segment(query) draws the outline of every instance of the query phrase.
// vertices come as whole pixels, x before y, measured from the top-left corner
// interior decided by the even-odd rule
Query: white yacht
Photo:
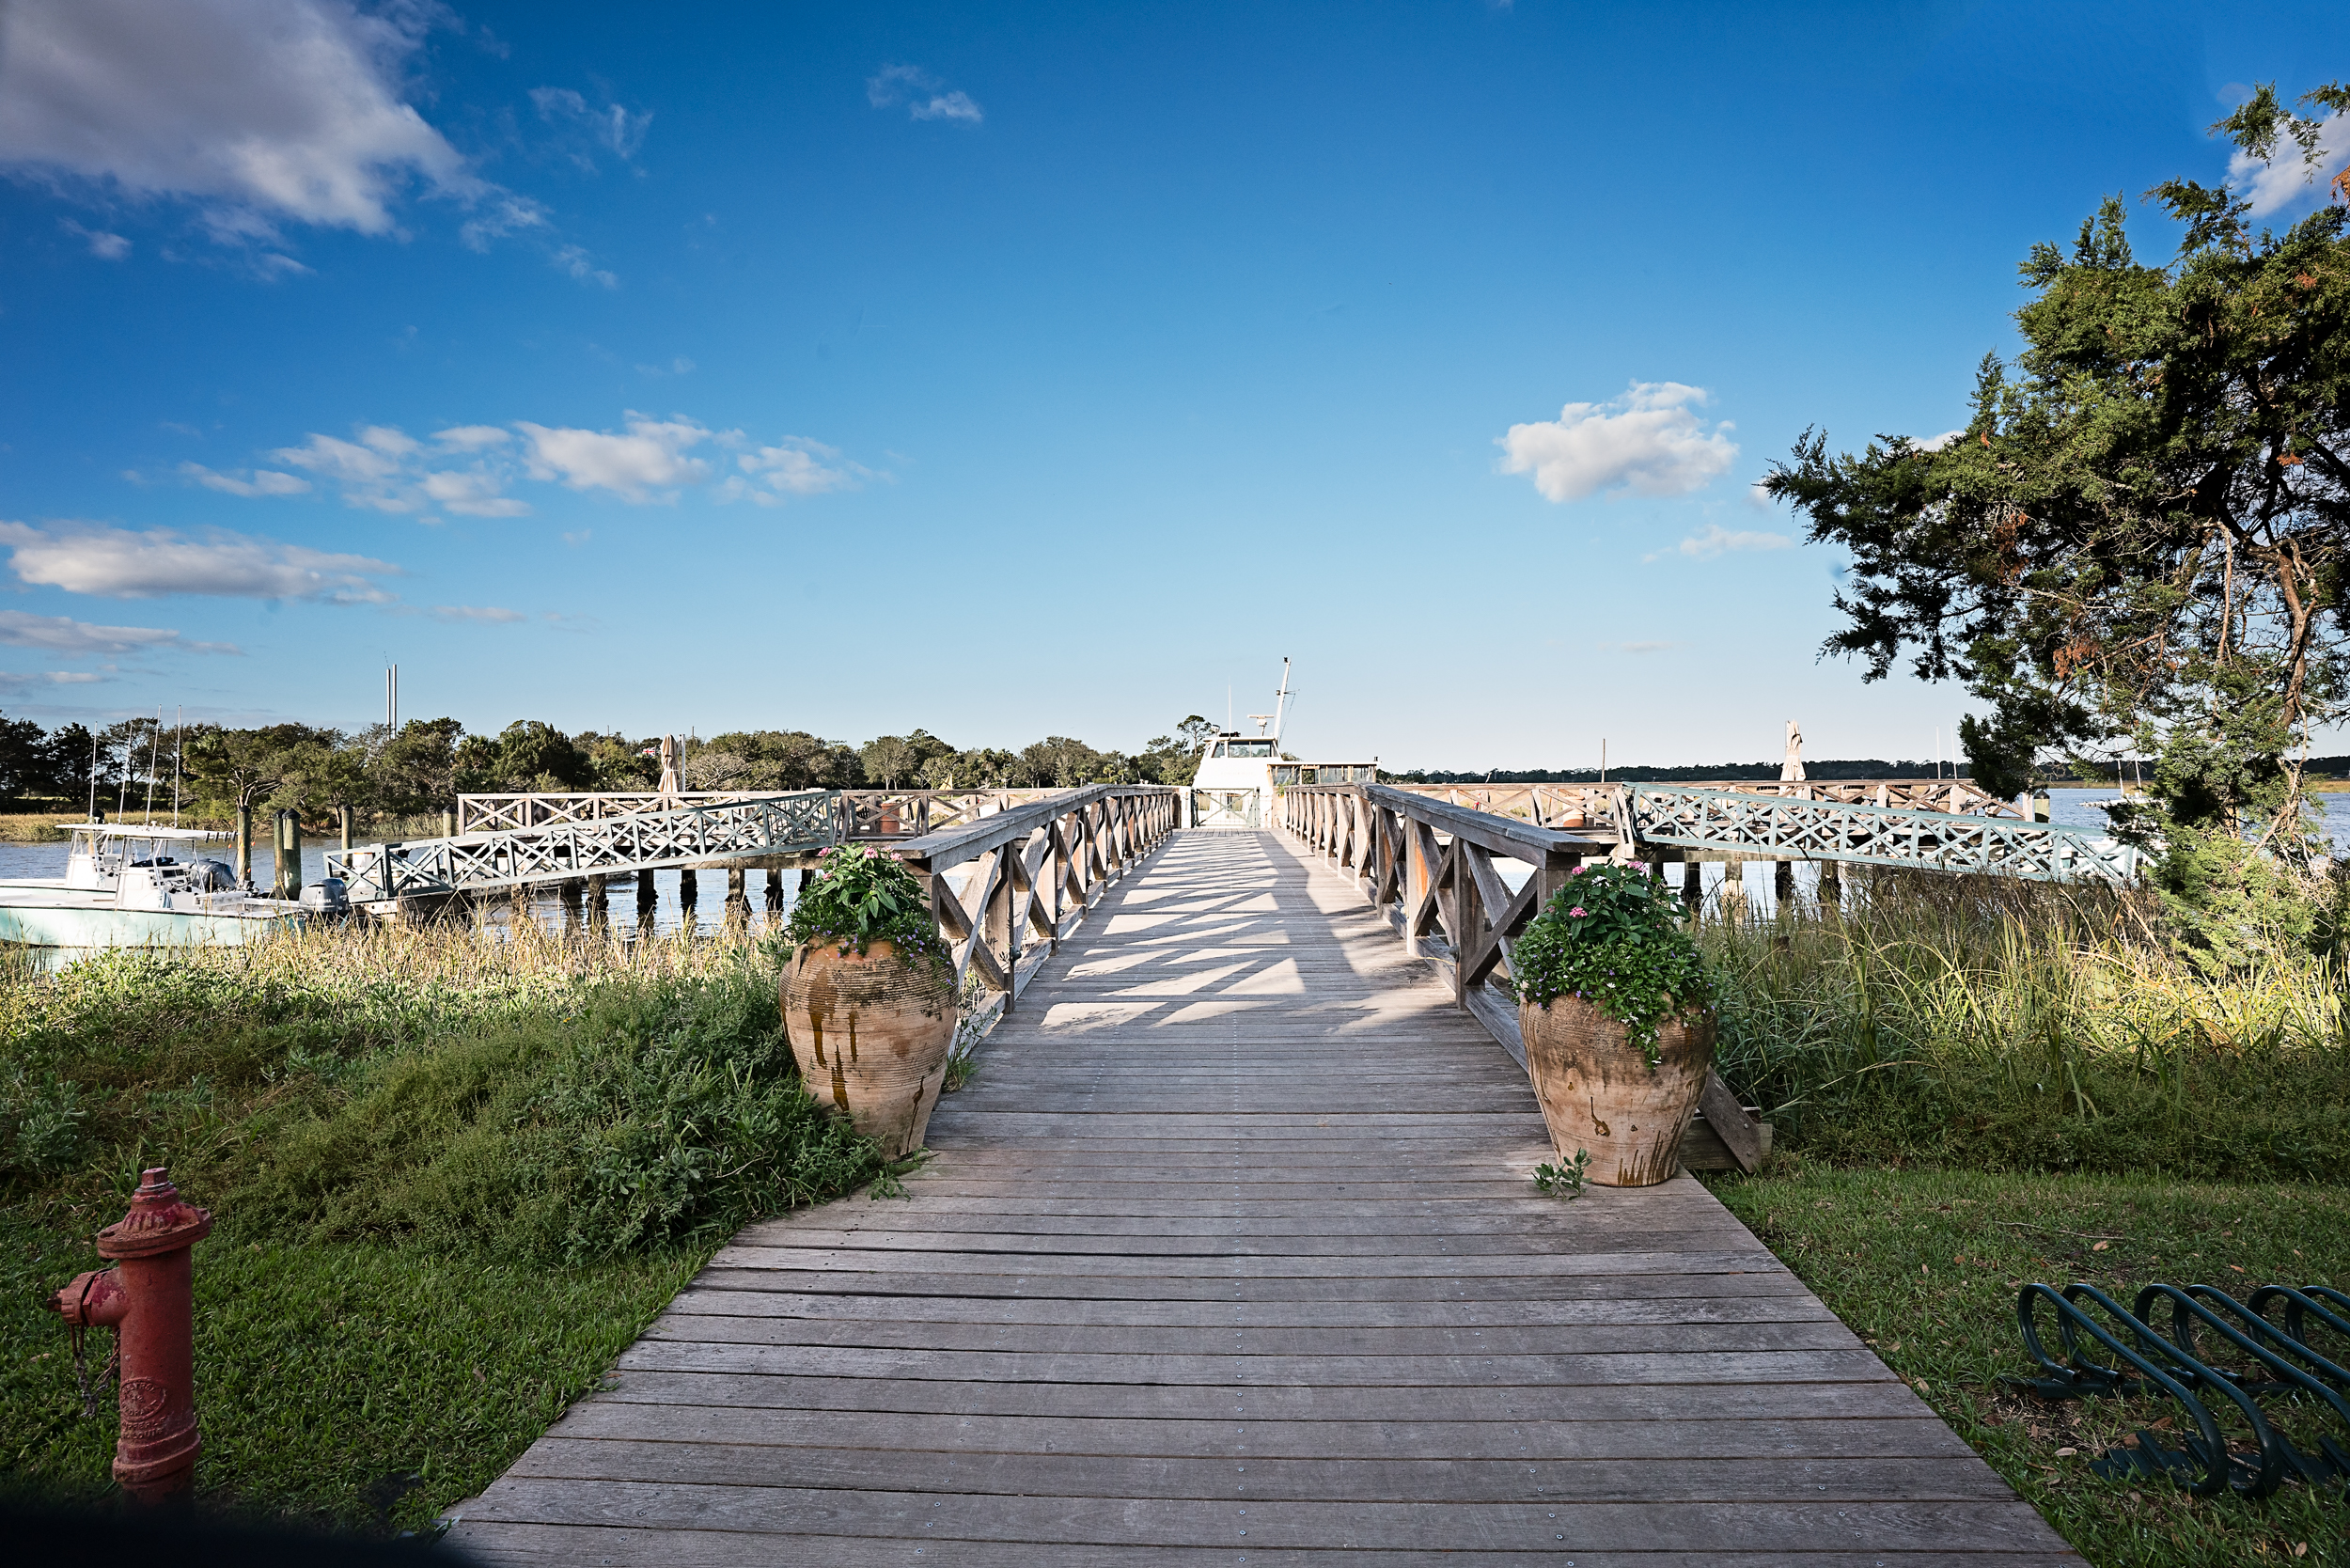
[[[1188,823],[1194,826],[1262,827],[1277,822],[1276,802],[1280,792],[1296,785],[1366,783],[1377,781],[1377,760],[1367,762],[1308,762],[1283,756],[1280,744],[1291,663],[1287,659],[1274,713],[1248,715],[1259,730],[1254,736],[1229,729],[1205,742],[1188,796]]]
[[[72,821],[66,875],[61,878],[21,878],[0,881],[0,941],[38,948],[81,949],[137,945],[242,944],[271,929],[297,926],[306,917],[341,904],[339,883],[314,886],[300,902],[265,897],[239,887],[227,863],[207,857],[180,858],[201,842],[219,840],[221,834],[196,829]]]

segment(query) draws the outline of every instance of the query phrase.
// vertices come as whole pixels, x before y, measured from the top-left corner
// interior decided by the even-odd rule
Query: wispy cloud
[[[267,469],[251,470],[243,478],[218,472],[199,463],[188,462],[180,464],[180,471],[182,476],[202,486],[227,494],[246,497],[271,496],[285,497],[309,493],[313,488],[311,482],[296,476]]]
[[[21,582],[99,597],[149,598],[176,594],[338,603],[386,603],[393,598],[376,580],[402,574],[392,563],[359,556],[320,551],[226,530],[209,530],[196,538],[167,529],[134,531],[98,525],[39,527],[14,522],[0,524],[0,545],[10,548],[9,566]]]
[[[855,487],[862,479],[873,477],[875,471],[843,458],[838,449],[806,438],[785,436],[778,445],[761,447],[736,456],[739,472],[716,490],[720,500],[748,499],[760,505],[777,506],[791,498],[811,496]]]
[[[867,81],[868,102],[876,109],[906,106],[910,118],[916,120],[943,120],[977,126],[984,121],[984,111],[965,91],[948,89],[946,84],[917,65],[886,65]]]
[[[594,150],[608,151],[625,163],[633,163],[647,135],[653,117],[650,112],[634,112],[616,102],[595,107],[577,90],[540,86],[528,93],[541,121],[561,134],[560,151],[576,165],[592,172],[597,166]]]
[[[71,219],[60,219],[60,228],[85,241],[90,254],[102,259],[116,261],[127,259],[133,248],[132,242],[122,234],[89,228]]]
[[[526,621],[531,618],[523,612],[507,608],[489,606],[445,605],[433,607],[430,612],[433,619],[444,623],[509,624]]]
[[[1711,559],[1728,552],[1773,551],[1791,548],[1794,541],[1787,536],[1767,531],[1732,531],[1714,523],[1699,533],[1684,538],[1669,550],[1653,553],[1643,557],[1651,562],[1672,553],[1693,559]]]
[[[1502,473],[1532,475],[1537,490],[1550,501],[1567,503],[1605,490],[1626,489],[1648,495],[1678,494],[1700,489],[1728,470],[1740,449],[1725,433],[1735,427],[1724,420],[1709,430],[1690,409],[1710,400],[1705,389],[1676,383],[1634,383],[1626,392],[1604,403],[1568,403],[1558,419],[1513,425],[1496,444],[1503,447]]]
[[[461,517],[509,518],[532,514],[532,504],[512,492],[526,480],[607,494],[634,504],[672,504],[686,490],[728,473],[707,494],[721,501],[747,499],[768,507],[849,489],[890,475],[850,459],[835,447],[800,435],[784,435],[760,445],[736,430],[714,430],[684,414],[659,416],[628,410],[618,431],[547,425],[522,419],[509,426],[473,424],[446,427],[420,440],[393,426],[360,426],[350,439],[311,431],[300,445],[270,449],[269,459],[312,478],[264,467],[227,474],[192,462],[180,465],[181,478],[222,493],[248,497],[298,495],[324,483],[349,506],[393,515],[421,515],[439,510]]]
[[[57,616],[44,616],[18,611],[0,611],[0,644],[40,649],[58,653],[123,653],[159,649],[168,649],[209,654],[242,654],[242,650],[232,643],[192,641],[175,630],[93,624]]]

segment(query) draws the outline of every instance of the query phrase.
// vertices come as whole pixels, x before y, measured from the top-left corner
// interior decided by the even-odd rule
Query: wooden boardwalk
[[[2076,1561],[2050,1529],[1694,1180],[1561,1202],[1534,1195],[1528,1172],[1549,1152],[1525,1076],[1344,884],[1267,832],[1180,833],[1051,960],[930,1128],[936,1157],[901,1202],[850,1200],[744,1231],[622,1358],[613,1388],[580,1403],[471,1506],[451,1539],[490,1561],[657,1564],[1402,1564],[1406,1563],[2013,1564]]]

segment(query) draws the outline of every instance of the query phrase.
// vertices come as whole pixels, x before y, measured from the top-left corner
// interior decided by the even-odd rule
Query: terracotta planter
[[[1589,1181],[1610,1186],[1644,1186],[1667,1181],[1678,1168],[1678,1152],[1714,1059],[1714,1021],[1710,1013],[1668,1021],[1659,1027],[1660,1063],[1652,1071],[1642,1051],[1625,1043],[1625,1027],[1593,1004],[1563,996],[1544,1007],[1520,1003],[1519,1015],[1530,1074],[1554,1148],[1564,1160],[1580,1149],[1590,1152]]]
[[[885,1157],[895,1160],[921,1147],[940,1090],[958,1018],[951,979],[928,963],[905,964],[890,942],[873,941],[863,954],[841,954],[836,942],[804,945],[780,983],[786,1029],[802,1075],[815,1098],[847,1116],[856,1130],[881,1141]]]

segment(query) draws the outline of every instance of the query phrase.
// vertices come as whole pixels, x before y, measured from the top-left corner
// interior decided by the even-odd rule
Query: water
[[[67,865],[69,844],[0,841],[0,879],[63,877]],[[654,932],[668,935],[685,927],[685,912],[680,897],[680,871],[664,870],[650,873],[656,891]],[[697,873],[697,927],[707,932],[724,920],[728,874],[722,870],[703,870]],[[638,931],[635,876],[610,877],[606,906],[615,930]],[[529,917],[553,929],[561,929],[568,915],[552,884],[535,890],[525,906]],[[253,853],[254,886],[265,891],[274,884],[275,861],[271,844],[256,843]],[[326,846],[306,845],[302,858],[304,886],[323,878]],[[225,839],[219,844],[173,851],[184,858],[211,857],[233,863],[233,843]],[[746,874],[746,889],[755,917],[763,914],[766,872],[754,870]],[[478,912],[501,926],[510,917],[511,900],[493,895],[480,901]],[[796,896],[798,872],[782,871],[784,911],[788,912]]]

